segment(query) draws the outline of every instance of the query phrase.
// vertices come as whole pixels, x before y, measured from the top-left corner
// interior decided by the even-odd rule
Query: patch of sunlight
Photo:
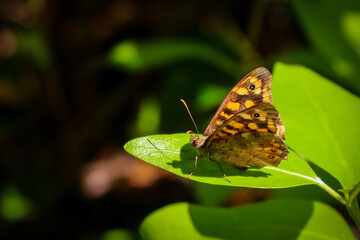
[[[231,88],[217,85],[208,85],[203,88],[198,92],[195,103],[195,107],[197,111],[206,112],[211,110],[216,109],[220,106],[221,103],[224,99]]]
[[[130,231],[125,229],[113,229],[105,232],[102,237],[101,240],[130,240],[134,239],[134,238]]]
[[[353,68],[352,64],[347,61],[343,59],[338,57],[339,58],[333,58],[332,61],[332,65],[334,72],[335,72],[340,76],[345,76],[343,77],[349,78],[353,77],[355,73],[355,71]]]
[[[346,12],[342,17],[341,22],[343,33],[347,42],[351,45],[356,52],[360,58],[360,12]]]
[[[125,67],[132,69],[136,69],[140,67],[141,65],[141,61],[138,48],[135,42],[129,41],[125,41],[115,46],[111,53],[110,54],[110,61],[116,64],[122,65]]]
[[[4,189],[1,195],[1,203],[0,207],[2,216],[5,219],[9,221],[18,221],[24,218],[28,215],[30,208],[29,202],[22,196],[21,195],[15,187],[6,187],[8,188]]]
[[[142,102],[140,107],[139,109],[138,116],[136,122],[136,128],[137,134],[141,135],[145,135],[157,133],[159,129],[160,123],[161,110],[160,107],[159,103],[155,98],[149,97]]]

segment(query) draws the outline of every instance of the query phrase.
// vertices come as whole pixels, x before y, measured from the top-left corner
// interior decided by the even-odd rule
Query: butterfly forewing
[[[231,118],[225,122],[214,132],[207,138],[205,144],[205,148],[212,141],[219,139],[230,138],[230,137],[244,133],[257,132],[268,132],[274,134],[280,131],[283,127],[283,125],[279,125],[280,117],[279,113],[273,105],[266,103],[261,103],[236,114]]]
[[[244,110],[260,103],[268,103],[272,104],[271,90],[271,80],[272,78],[270,72],[266,69],[261,67],[254,70],[244,77],[229,93],[219,108],[205,131],[204,136],[209,136],[226,121],[236,114]]]

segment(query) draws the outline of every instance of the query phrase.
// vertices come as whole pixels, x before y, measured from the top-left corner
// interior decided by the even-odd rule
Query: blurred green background
[[[0,6],[0,239],[42,238],[107,239],[139,239],[137,229],[144,217],[156,209],[170,203],[184,201],[213,205],[235,206],[255,202],[270,197],[306,196],[311,190],[311,186],[273,192],[259,189],[238,189],[192,183],[136,159],[125,152],[122,147],[129,139],[150,134],[184,132],[194,128],[187,113],[179,100],[183,98],[188,102],[200,130],[204,130],[218,106],[231,88],[246,74],[257,67],[264,66],[270,70],[276,61],[301,64],[314,70],[355,94],[360,95],[360,2],[347,0],[338,5],[338,1],[276,0],[228,1],[153,1],[119,1],[1,0]],[[330,201],[327,196],[315,191],[319,200]]]

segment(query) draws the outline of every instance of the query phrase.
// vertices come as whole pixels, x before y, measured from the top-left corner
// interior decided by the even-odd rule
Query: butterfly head
[[[190,142],[193,146],[197,148],[201,147],[204,143],[205,142],[205,138],[203,137],[201,137],[198,135],[194,136],[191,136],[190,141]]]

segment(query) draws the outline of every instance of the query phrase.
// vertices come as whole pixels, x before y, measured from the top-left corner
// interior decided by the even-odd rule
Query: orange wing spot
[[[255,105],[255,103],[251,100],[247,100],[245,103],[245,107],[248,108],[249,108]]]
[[[253,117],[249,114],[244,113],[240,113],[239,116],[244,119],[249,120],[253,120]]]
[[[258,78],[253,78],[249,80],[251,81],[249,82],[254,83],[258,81]]]
[[[280,148],[280,144],[278,143],[272,143],[272,147],[275,148]]]
[[[255,88],[260,88],[262,84],[262,82],[260,81],[256,81],[255,84]]]
[[[229,136],[228,135],[224,133],[223,133],[220,131],[218,131],[217,133],[220,137],[224,138]]]
[[[274,123],[270,123],[269,121],[268,125],[268,129],[272,132],[276,132],[277,130],[277,128]]]
[[[266,121],[267,119],[267,112],[265,111],[259,110],[261,109],[256,109],[255,113],[257,113],[261,116],[257,118],[261,121]],[[271,120],[270,118],[269,120]]]
[[[265,91],[263,94],[263,102],[270,102],[271,100],[270,92],[269,91]]]
[[[262,92],[261,89],[262,82],[260,81],[256,81],[258,82],[254,82],[255,88],[253,91],[253,93],[258,95],[259,94]]]
[[[229,124],[229,126],[233,127],[233,128],[241,130],[244,126],[244,124],[234,121],[231,121]]]
[[[279,136],[280,136],[281,130],[282,129],[278,126],[277,125],[276,135]]]
[[[240,95],[249,95],[249,93],[247,89],[245,88],[240,88],[236,90],[236,93]]]
[[[221,112],[220,115],[226,118],[227,119],[228,119],[234,115],[229,115],[224,112]]]
[[[268,129],[264,128],[260,128],[256,130],[259,132],[268,132]]]
[[[239,102],[229,102],[226,107],[227,108],[232,111],[238,111],[241,105]]]
[[[223,124],[223,121],[219,120],[217,120],[215,124],[219,126]]]
[[[238,131],[237,130],[233,130],[227,129],[226,130],[224,129],[222,130],[232,135],[234,135],[238,133]]]
[[[254,90],[253,93],[257,95],[261,94],[261,88],[258,88]]]
[[[258,125],[255,123],[249,123],[248,126],[250,129],[258,129]]]

